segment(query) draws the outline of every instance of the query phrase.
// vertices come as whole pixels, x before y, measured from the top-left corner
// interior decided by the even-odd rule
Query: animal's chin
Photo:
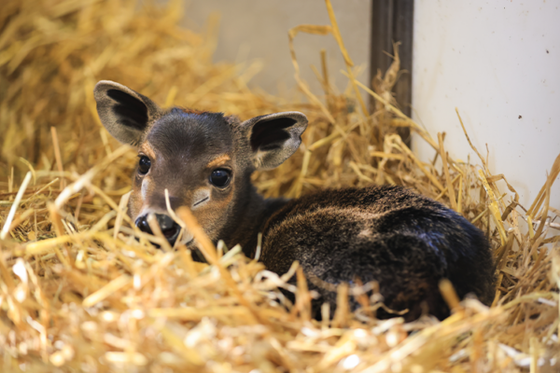
[[[181,237],[179,237],[179,233],[174,237],[172,242],[170,241],[171,246],[175,245],[176,240],[180,238],[180,242],[179,243],[184,245],[188,248],[192,250],[197,250],[196,246],[195,245],[195,241],[193,237],[191,236],[184,236],[187,234],[185,231]]]
[[[191,254],[194,261],[203,263],[207,263],[207,261],[204,256],[196,246],[194,237],[190,237],[187,241],[183,238],[184,245],[189,249],[190,249]]]
[[[183,235],[180,237],[181,229],[180,225],[174,225],[169,228],[160,230],[162,234],[169,243],[171,247],[175,246],[177,240],[180,238],[180,243],[185,245],[188,248],[192,250],[193,259],[198,262],[206,262],[204,257],[197,248],[195,244],[195,239],[187,233],[183,231]],[[160,245],[154,243],[153,245],[158,248],[160,248]]]

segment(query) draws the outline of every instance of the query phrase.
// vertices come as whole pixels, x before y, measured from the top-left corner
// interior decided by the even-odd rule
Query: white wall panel
[[[464,1],[457,0],[449,1],[415,0],[413,67],[413,96],[414,118],[425,126],[434,136],[438,132],[447,131],[446,143],[451,156],[465,159],[469,153],[473,162],[479,162],[465,139],[455,112],[457,106],[472,140],[481,153],[486,156],[486,145],[491,172],[504,174],[520,194],[520,201],[527,209],[546,180],[546,174],[560,150],[560,1],[484,1],[480,0]],[[432,159],[434,152],[417,140],[413,149],[425,160]],[[560,180],[555,181],[551,206],[560,209]]]
[[[217,49],[215,55],[215,62],[224,61],[244,61],[259,58],[264,64],[262,70],[251,83],[273,94],[278,93],[278,88],[291,90],[295,85],[294,72],[288,45],[288,29],[301,24],[311,24],[326,25],[330,24],[324,1],[308,0],[207,0],[187,2],[185,25],[201,30],[211,12],[219,12],[222,16]],[[371,6],[371,0],[333,0],[332,2],[345,44],[356,65],[364,66],[360,79],[366,85],[368,78]],[[301,34],[295,38],[296,52],[303,76],[311,85],[314,92],[320,94],[322,91],[310,67],[311,63],[320,70],[320,51],[323,47],[327,52],[329,68],[333,81],[340,91],[346,87],[347,79],[338,72],[345,67],[337,45],[332,37]]]

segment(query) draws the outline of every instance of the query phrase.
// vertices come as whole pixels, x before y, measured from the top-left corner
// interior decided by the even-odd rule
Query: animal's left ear
[[[303,114],[299,112],[284,112],[256,117],[243,122],[241,126],[248,135],[250,147],[252,154],[252,161],[256,170],[261,170],[272,169],[280,165],[294,153],[301,143],[301,135],[306,129],[308,122],[307,117]]]
[[[97,83],[94,90],[94,97],[97,103],[97,109],[101,122],[112,136],[122,143],[137,146],[148,129],[149,123],[160,115],[160,110],[157,105],[148,98],[119,83],[104,80]]]

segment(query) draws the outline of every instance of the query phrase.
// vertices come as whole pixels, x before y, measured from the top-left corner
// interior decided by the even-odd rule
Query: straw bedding
[[[344,49],[329,2],[330,26],[300,26],[288,32],[291,40],[304,31],[336,38],[347,63],[348,89],[342,94],[329,85],[329,70],[319,52],[317,73],[325,92],[311,92],[299,77],[295,49],[292,53],[300,98],[276,98],[246,86],[259,65],[211,64],[217,21],[211,18],[205,33],[195,33],[177,26],[183,12],[177,0],[162,8],[127,0],[3,0],[0,16],[0,222],[0,370],[35,372],[183,371],[206,372],[419,372],[560,371],[559,315],[560,255],[558,211],[548,205],[552,182],[560,171],[560,157],[549,161],[549,178],[532,206],[519,206],[517,194],[504,177],[487,168],[483,154],[467,162],[453,159],[446,154],[443,134],[429,134],[399,111],[389,94],[399,72],[398,54],[390,70],[376,76],[373,93],[355,80],[356,69]],[[122,198],[130,189],[130,177],[135,160],[134,151],[111,140],[97,119],[92,89],[99,79],[112,79],[131,87],[160,103],[235,114],[243,119],[282,110],[301,110],[311,119],[300,150],[277,170],[255,175],[255,183],[265,196],[296,196],[327,187],[384,183],[405,185],[442,202],[461,213],[488,233],[496,259],[496,297],[490,309],[472,298],[459,302],[449,284],[441,283],[441,291],[455,312],[442,323],[426,316],[410,324],[399,318],[377,321],[374,310],[383,306],[379,295],[364,296],[368,284],[351,288],[342,284],[338,290],[339,307],[332,319],[318,322],[309,318],[310,295],[297,264],[283,278],[266,271],[261,264],[241,257],[239,248],[212,247],[186,212],[183,217],[196,234],[211,265],[195,263],[188,249],[155,249],[150,242],[162,239],[143,236],[130,227]],[[408,127],[435,148],[433,163],[420,162],[396,133],[398,127]],[[357,297],[364,306],[353,314],[345,307],[348,297]],[[375,96],[376,105],[370,113],[358,93]],[[296,292],[296,304],[289,304],[278,288]],[[297,287],[285,282],[290,275],[299,276]]]

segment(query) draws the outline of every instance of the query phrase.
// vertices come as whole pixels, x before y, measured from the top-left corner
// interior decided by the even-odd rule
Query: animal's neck
[[[251,185],[245,192],[245,195],[239,199],[235,211],[235,216],[233,220],[226,231],[221,235],[226,243],[227,247],[231,248],[235,245],[240,244],[245,255],[250,258],[254,258],[258,239],[258,234],[262,229],[271,215],[285,204],[288,200],[281,198],[272,198],[266,199],[256,191],[256,188]]]

